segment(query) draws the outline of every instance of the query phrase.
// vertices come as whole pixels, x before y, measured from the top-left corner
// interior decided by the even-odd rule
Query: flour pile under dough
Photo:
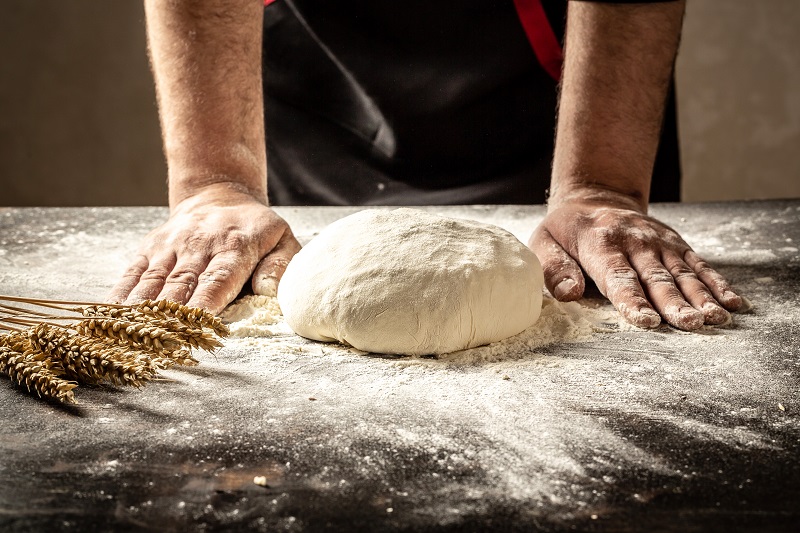
[[[442,217],[411,209],[398,209],[392,211],[370,210],[351,215],[328,226],[292,259],[279,286],[278,299],[286,321],[295,332],[307,338],[323,341],[339,341],[368,352],[415,355],[448,353],[498,341],[521,332],[536,321],[541,311],[543,278],[540,264],[534,253],[508,232],[497,227],[473,221]]]

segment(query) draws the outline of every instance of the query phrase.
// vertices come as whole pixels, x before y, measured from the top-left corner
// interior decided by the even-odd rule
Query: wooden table
[[[308,352],[260,353],[257,344],[227,347],[192,370],[168,372],[170,379],[139,390],[80,387],[78,406],[63,408],[34,399],[0,378],[0,531],[62,530],[67,531],[113,530],[396,531],[800,531],[800,252],[800,201],[656,205],[652,212],[674,227],[754,304],[750,312],[736,315],[731,326],[687,333],[668,328],[597,333],[588,343],[554,345],[499,362],[461,366],[428,361],[423,364],[359,355],[339,356]],[[100,299],[115,281],[143,235],[168,214],[161,208],[4,209],[0,209],[0,293],[67,299]],[[429,209],[504,225],[524,240],[543,214],[542,207],[486,206]],[[280,208],[304,242],[329,222],[353,211],[341,208]],[[256,476],[265,476],[267,487],[252,483]]]

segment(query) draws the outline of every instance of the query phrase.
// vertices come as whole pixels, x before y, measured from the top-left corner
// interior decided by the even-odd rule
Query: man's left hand
[[[573,301],[583,296],[585,281],[581,268],[593,279],[600,290],[628,321],[639,327],[650,328],[658,326],[662,318],[675,327],[685,330],[695,330],[706,324],[721,324],[728,320],[730,311],[735,311],[741,306],[742,300],[723,277],[693,251],[689,245],[670,227],[624,203],[599,205],[594,201],[576,200],[552,205],[545,218],[532,234],[528,244],[542,262],[546,286],[551,294],[560,301]]]

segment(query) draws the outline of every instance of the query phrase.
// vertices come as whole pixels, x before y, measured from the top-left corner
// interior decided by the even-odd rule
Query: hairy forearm
[[[246,193],[266,203],[266,163],[261,76],[261,60],[262,4],[256,1],[226,0],[145,0],[149,48],[156,85],[169,177],[169,200],[172,208],[204,189],[218,187]]]
[[[684,1],[635,5],[570,2],[567,25],[567,37],[554,160],[550,204],[555,205],[591,190],[601,201],[605,191],[628,198],[631,208],[646,211],[651,176],[659,140],[665,103],[677,51],[684,8]]]

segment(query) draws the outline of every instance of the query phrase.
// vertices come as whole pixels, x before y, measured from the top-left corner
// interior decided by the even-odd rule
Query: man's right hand
[[[290,260],[300,247],[287,223],[269,207],[249,194],[232,189],[224,184],[215,184],[173,207],[169,220],[148,234],[141,245],[138,256],[109,295],[108,300],[119,303],[133,303],[146,299],[169,299],[218,313],[234,299],[252,274],[254,293],[275,295],[278,282]]]

